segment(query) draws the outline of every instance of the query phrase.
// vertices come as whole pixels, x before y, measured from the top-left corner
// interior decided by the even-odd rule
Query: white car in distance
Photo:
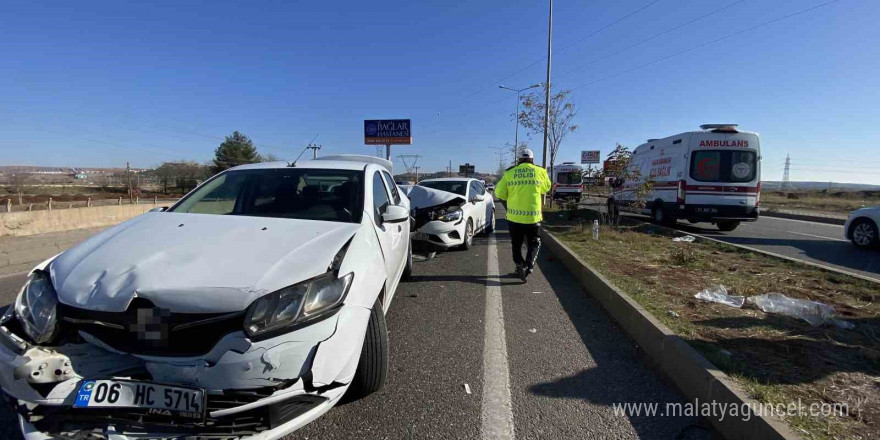
[[[844,226],[845,238],[850,239],[854,246],[861,248],[877,247],[880,246],[880,228],[877,227],[880,225],[880,205],[873,207],[869,207],[861,208],[851,212]]]
[[[430,251],[443,251],[456,247],[468,249],[472,246],[474,237],[477,233],[494,231],[495,225],[495,214],[494,199],[480,180],[469,178],[439,178],[424,180],[406,190],[410,201],[416,231],[413,237],[413,245],[417,250]]]
[[[207,438],[278,439],[320,416],[347,394],[354,399],[382,388],[388,369],[386,314],[401,278],[412,269],[409,204],[392,180],[389,161],[363,156],[330,156],[298,163],[275,162],[240,166],[217,174],[164,212],[150,212],[108,229],[37,266],[0,323],[0,385],[15,406],[24,438]]]

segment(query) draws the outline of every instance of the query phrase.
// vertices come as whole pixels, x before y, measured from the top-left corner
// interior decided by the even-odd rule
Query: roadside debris
[[[598,240],[599,238],[599,223],[598,219],[593,221],[592,232],[592,236],[593,240]]]
[[[722,285],[717,285],[717,286],[703,290],[697,293],[695,297],[703,300],[722,304],[737,308],[741,308],[745,301],[745,296],[738,296],[728,295],[727,289]]]
[[[852,329],[855,327],[853,323],[835,318],[835,311],[833,307],[825,304],[813,301],[788,297],[780,293],[773,292],[765,294],[749,297],[747,302],[754,305],[759,309],[767,313],[776,313],[796,318],[802,319],[813,326],[818,326],[826,324],[831,324],[844,329]]]
[[[467,394],[471,394],[471,390],[470,389],[469,384],[465,383],[464,386],[465,391]]]
[[[537,331],[537,329],[536,328],[532,328],[528,330],[531,333],[536,333]]]
[[[693,242],[695,241],[695,237],[691,235],[686,235],[684,236],[679,237],[675,237],[671,240],[674,242]]]
[[[674,318],[678,318],[681,316],[676,312],[671,310],[667,310],[667,315]]]

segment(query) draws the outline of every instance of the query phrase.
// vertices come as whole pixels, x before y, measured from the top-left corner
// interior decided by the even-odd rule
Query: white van
[[[553,176],[552,180],[553,186],[553,199],[580,199],[583,191],[583,168],[573,162],[564,162],[560,165],[553,166]]]
[[[646,204],[640,213],[650,215],[656,223],[674,224],[677,219],[686,219],[692,223],[711,222],[723,231],[732,231],[743,221],[757,221],[760,196],[760,143],[758,134],[737,129],[737,124],[708,124],[699,126],[703,131],[686,132],[661,139],[651,139],[634,150],[629,170],[638,169],[638,176],[616,181],[609,203],[609,210],[633,208],[634,190],[650,179],[654,187],[641,198]]]

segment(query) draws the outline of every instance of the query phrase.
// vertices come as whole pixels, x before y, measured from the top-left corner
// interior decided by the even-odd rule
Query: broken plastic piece
[[[695,241],[695,237],[691,235],[686,235],[684,236],[679,237],[675,237],[671,240],[674,242],[693,242]]]
[[[695,297],[703,300],[722,304],[737,308],[741,308],[745,301],[745,296],[735,296],[729,295],[724,285],[717,285],[717,286],[703,290],[697,293]]]
[[[527,330],[531,333],[536,333],[537,331],[537,329],[534,328]]]
[[[831,324],[846,329],[851,329],[855,327],[853,323],[835,318],[835,312],[833,307],[825,304],[813,301],[788,297],[780,293],[773,292],[765,294],[749,297],[747,301],[766,313],[776,313],[796,318],[800,318],[814,326],[819,326],[825,324]]]
[[[471,394],[471,391],[469,386],[466,382],[464,385],[464,388],[467,394]]]

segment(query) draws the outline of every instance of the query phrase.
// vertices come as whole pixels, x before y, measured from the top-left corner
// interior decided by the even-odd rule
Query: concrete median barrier
[[[135,204],[131,205],[121,205],[37,211],[0,213],[0,236],[26,236],[81,229],[103,227],[116,224],[144,213],[155,207],[153,204]]]
[[[600,273],[580,258],[552,234],[542,229],[541,236],[546,247],[580,282],[588,294],[595,298],[627,334],[646,354],[650,363],[672,381],[690,402],[717,402],[721,404],[737,405],[741,408],[759,408],[761,403],[748,397],[735,381],[721,371],[683,339],[655,318],[634,300],[615,286]],[[801,439],[783,422],[775,418],[759,414],[752,414],[750,418],[726,417],[720,419],[713,417],[705,418],[723,437],[730,440],[794,440]]]

